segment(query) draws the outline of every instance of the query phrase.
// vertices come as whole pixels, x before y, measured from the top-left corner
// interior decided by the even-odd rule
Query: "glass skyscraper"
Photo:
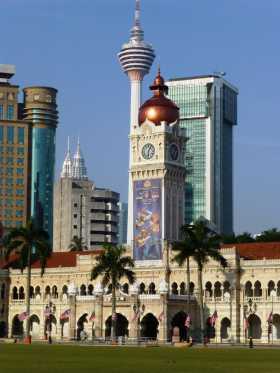
[[[58,121],[58,117],[56,101],[56,89],[48,87],[30,87],[24,89],[24,119],[32,124],[32,161],[31,184],[31,215],[40,226],[49,233],[51,240],[53,233],[53,198],[55,163],[55,142],[56,128]]]
[[[180,126],[185,129],[188,140],[186,144],[185,163],[187,171],[185,191],[185,222],[190,223],[201,217],[208,219],[221,233],[228,234],[233,233],[233,126],[237,124],[237,100],[238,90],[219,75],[210,75],[185,78],[172,79],[167,82],[169,89],[169,97],[180,107]]]

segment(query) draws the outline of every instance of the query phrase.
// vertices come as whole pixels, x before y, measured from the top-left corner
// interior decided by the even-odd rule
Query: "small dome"
[[[176,122],[179,118],[179,108],[170,100],[164,95],[168,93],[168,88],[165,84],[164,78],[160,74],[160,69],[150,89],[154,92],[154,96],[148,100],[140,107],[139,112],[139,124],[141,125],[147,119],[152,122],[156,125],[160,125],[162,121],[163,122],[167,122],[168,124]]]

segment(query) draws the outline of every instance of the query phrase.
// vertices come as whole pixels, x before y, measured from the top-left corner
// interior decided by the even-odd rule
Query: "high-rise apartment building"
[[[27,121],[21,120],[18,101],[19,86],[9,83],[15,72],[15,67],[10,65],[0,65],[0,221],[2,221],[4,228],[8,229],[25,225],[30,214],[30,189],[31,151],[31,124]]]
[[[116,244],[118,241],[118,212],[119,194],[109,189],[97,188],[93,182],[88,179],[85,162],[78,142],[78,147],[72,161],[69,146],[63,166],[60,178],[55,185],[54,200],[54,251],[69,251],[69,246],[73,237],[82,238],[87,249],[94,249],[108,243]]]
[[[170,79],[167,83],[169,90],[169,97],[180,107],[180,126],[186,130],[187,141],[185,157],[186,174],[185,195],[185,222],[190,223],[203,216],[215,225],[219,232],[229,234],[233,232],[233,128],[237,123],[237,101],[238,89],[219,75],[209,75],[174,79]]]

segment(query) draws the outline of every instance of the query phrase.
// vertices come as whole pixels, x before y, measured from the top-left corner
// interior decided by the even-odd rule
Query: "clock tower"
[[[168,89],[159,71],[157,77],[150,88],[154,94],[152,98],[148,100],[140,107],[138,125],[133,127],[130,136],[130,148],[131,160],[129,189],[133,196],[132,202],[129,206],[132,221],[128,222],[128,236],[132,239],[128,243],[133,249],[133,256],[136,261],[161,261],[164,242],[178,240],[180,229],[184,222],[184,191],[185,179],[184,152],[186,139],[183,130],[179,126],[179,108],[165,96]]]

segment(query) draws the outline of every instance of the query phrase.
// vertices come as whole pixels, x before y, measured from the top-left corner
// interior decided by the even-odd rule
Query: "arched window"
[[[219,298],[220,297],[222,296],[221,284],[220,282],[216,282],[214,285],[214,296]]]
[[[225,281],[223,287],[224,285],[224,293],[230,293],[230,287],[231,289],[230,282],[229,281]]]
[[[62,289],[62,294],[66,294],[67,296],[68,292],[68,288],[67,285],[64,285]]]
[[[5,299],[5,294],[6,290],[5,283],[3,283],[1,287],[1,298],[2,300]]]
[[[277,284],[277,296],[280,296],[280,281],[278,281]]]
[[[94,288],[92,284],[91,283],[88,287],[88,295],[93,295],[93,292]]]
[[[51,291],[50,286],[46,286],[45,289],[45,294],[46,298],[48,296],[50,296]]]
[[[35,289],[35,296],[40,295],[40,286],[36,286]]]
[[[254,285],[254,296],[257,297],[261,297],[262,295],[262,289],[260,281],[256,281]]]
[[[25,299],[24,287],[21,286],[19,289],[19,299],[22,299],[20,300]]]
[[[16,299],[15,300],[19,299],[19,296],[17,287],[13,287],[12,294],[12,299]]]
[[[80,295],[85,296],[86,294],[86,287],[83,283],[80,288]]]
[[[58,298],[58,292],[57,287],[55,284],[52,288],[52,297],[54,298]],[[66,286],[66,293],[68,291]]]
[[[129,287],[128,283],[126,283],[122,286],[122,290],[124,294],[125,293],[128,294],[129,292]]]
[[[271,291],[274,290],[275,290],[275,285],[274,281],[269,281],[268,286],[268,295],[269,297],[271,295]]]
[[[30,298],[34,298],[34,287],[32,286],[30,286]]]
[[[185,282],[182,282],[180,285],[180,295],[185,295],[186,293],[186,286]]]
[[[195,284],[192,282],[190,282],[190,295],[193,295],[195,287]]]
[[[153,282],[149,284],[149,291],[148,289],[149,294],[156,294],[155,285]]]
[[[145,294],[145,284],[143,283],[141,283],[139,287],[139,293],[141,294]]]
[[[212,283],[208,281],[205,285],[205,293],[206,297],[212,297],[213,293],[212,287]]]
[[[172,284],[171,288],[172,294],[177,295],[178,295],[178,286],[176,282],[172,283]]]
[[[245,285],[245,296],[248,297],[252,297],[253,295],[252,283],[249,281],[247,281]]]

